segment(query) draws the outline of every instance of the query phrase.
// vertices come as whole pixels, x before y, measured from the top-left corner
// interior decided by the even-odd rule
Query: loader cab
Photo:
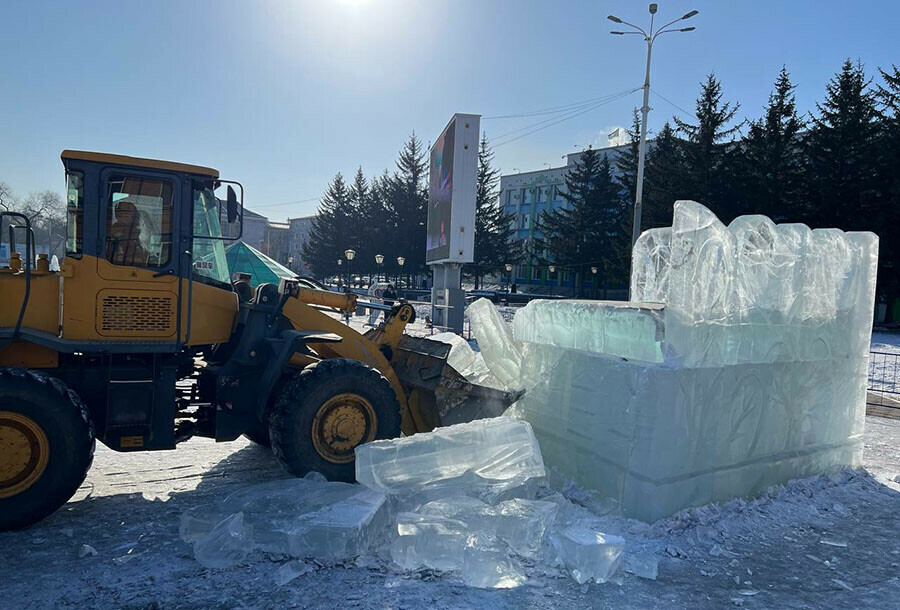
[[[155,343],[159,351],[177,351],[187,345],[213,344],[228,340],[239,305],[231,285],[224,247],[226,237],[233,239],[241,236],[243,189],[239,183],[223,180],[214,168],[101,153],[66,150],[61,155],[66,172],[67,192],[67,225],[66,256],[63,266],[63,304],[60,317],[62,338],[69,340],[117,342],[127,351],[128,342]]]

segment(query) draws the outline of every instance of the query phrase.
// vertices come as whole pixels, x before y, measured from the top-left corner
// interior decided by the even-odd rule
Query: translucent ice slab
[[[663,318],[664,305],[656,303],[636,303],[620,301],[550,300],[534,300],[517,312],[514,322],[514,336],[519,341],[601,353],[613,356],[650,362],[662,362],[665,333]]]
[[[519,369],[521,365],[521,345],[513,338],[513,334],[509,326],[503,319],[492,303],[488,299],[480,298],[466,308],[466,314],[470,322],[472,332],[477,342],[485,363],[496,378],[508,389],[520,389]]]
[[[469,381],[476,384],[501,389],[505,386],[497,380],[486,365],[482,353],[474,351],[467,341],[455,333],[445,332],[429,336],[428,339],[448,344],[452,346],[447,358],[447,363]]]
[[[385,496],[362,487],[344,483],[302,479],[286,479],[259,484],[234,492],[217,502],[190,510],[182,516],[181,535],[186,542],[194,543],[196,558],[205,565],[232,565],[255,551],[301,558],[309,557],[324,561],[338,561],[358,555],[366,550],[387,525],[388,516]]]
[[[362,484],[375,491],[403,495],[435,489],[466,489],[512,487],[523,484],[528,479],[546,475],[540,450],[530,425],[526,422],[504,417],[496,417],[437,429],[433,431],[396,439],[371,442],[356,448],[356,478]]]

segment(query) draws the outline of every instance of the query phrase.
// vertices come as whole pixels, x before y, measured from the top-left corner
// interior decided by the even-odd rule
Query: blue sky
[[[590,1],[486,0],[424,1],[383,0],[235,1],[171,0],[106,2],[16,1],[3,6],[4,32],[0,39],[0,175],[19,195],[46,188],[62,191],[63,177],[58,155],[63,148],[95,150],[210,165],[246,186],[246,206],[277,220],[315,212],[316,198],[336,171],[351,176],[359,164],[370,176],[390,167],[408,134],[414,130],[427,143],[437,136],[453,112],[505,115],[560,106],[641,86],[646,50],[639,37],[610,36],[609,12],[642,25],[648,23],[647,3],[630,0]],[[696,8],[695,32],[663,36],[654,48],[652,87],[678,106],[691,111],[702,79],[711,71],[721,79],[726,99],[741,101],[741,116],[758,117],[782,63],[787,65],[797,86],[798,108],[811,111],[844,58],[862,59],[869,73],[900,60],[896,23],[900,23],[900,1],[660,0],[658,17],[668,21]],[[639,91],[496,149],[497,164],[506,172],[561,165],[561,156],[581,145],[606,143],[609,128],[630,124],[631,108],[641,105]],[[547,118],[485,119],[481,127],[493,138]],[[650,129],[681,111],[659,98],[651,98]]]

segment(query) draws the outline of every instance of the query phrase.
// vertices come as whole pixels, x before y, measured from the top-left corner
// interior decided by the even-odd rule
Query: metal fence
[[[900,353],[894,353],[870,351],[868,378],[869,380],[867,391],[867,405],[897,409],[900,413]]]

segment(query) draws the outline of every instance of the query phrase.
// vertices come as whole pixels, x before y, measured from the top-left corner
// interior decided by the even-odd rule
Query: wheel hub
[[[12,497],[26,490],[38,480],[45,470],[49,457],[49,442],[42,428],[33,419],[18,413],[7,411],[0,411],[0,498]]]
[[[377,424],[374,410],[368,400],[357,394],[351,393],[344,393],[331,397],[318,410],[312,424],[312,435],[315,448],[321,457],[334,463],[347,463],[354,459],[354,448],[358,445],[373,440],[377,429]]]

